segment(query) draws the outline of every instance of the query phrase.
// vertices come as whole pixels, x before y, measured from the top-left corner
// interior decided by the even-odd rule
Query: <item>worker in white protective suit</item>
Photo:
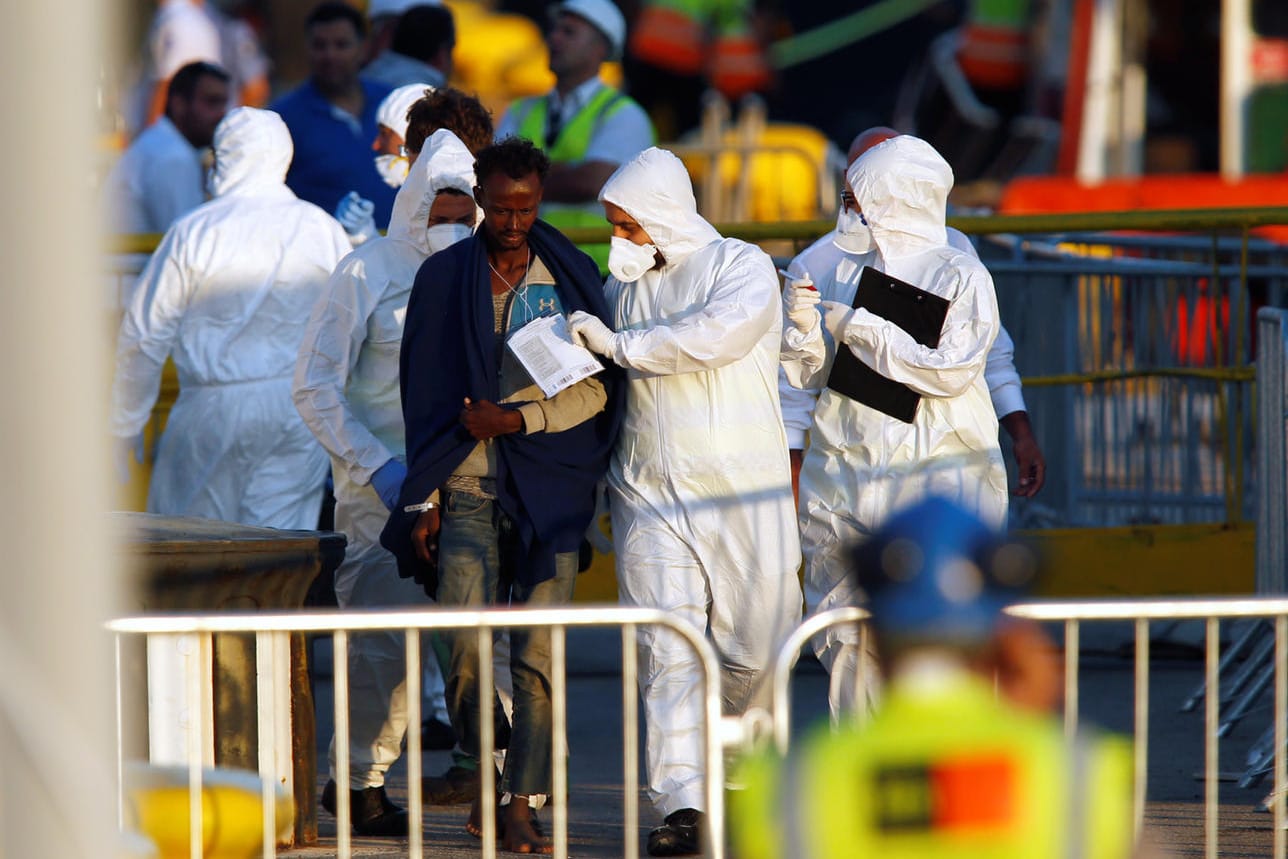
[[[375,168],[384,182],[391,187],[400,188],[406,180],[413,157],[405,149],[409,108],[435,88],[425,83],[414,83],[399,87],[388,94],[378,106],[376,115],[377,135],[370,145],[373,151]],[[355,247],[379,234],[374,219],[374,203],[364,198],[356,191],[350,191],[337,205],[336,216],[350,236],[350,241]]]
[[[946,199],[952,184],[952,169],[930,145],[912,136],[897,136],[867,151],[848,170],[847,183],[854,197],[847,201],[838,237],[856,258],[843,260],[813,283],[799,265],[783,294],[787,320],[783,340],[783,372],[793,386],[819,392],[800,475],[799,517],[805,562],[806,609],[812,614],[863,603],[849,560],[851,548],[881,526],[891,513],[934,494],[962,504],[997,529],[1004,524],[1007,511],[1006,475],[998,441],[998,423],[984,369],[1000,326],[992,279],[977,257],[950,246],[945,223]],[[897,325],[852,305],[863,263],[950,301],[937,348],[922,347]],[[825,387],[837,348],[849,348],[864,364],[922,395],[910,424]],[[851,625],[829,629],[815,638],[815,651],[832,677],[829,699],[834,715],[854,708],[861,683],[869,695],[875,691],[877,670],[869,652],[860,672],[858,630]]]
[[[414,83],[397,88],[382,100],[377,110],[377,136],[371,146],[376,155],[374,159],[377,171],[388,186],[400,188],[407,179],[414,156],[406,150],[405,146],[409,121],[408,112],[415,103],[434,90],[433,86],[423,83]]]
[[[209,184],[214,198],[174,223],[147,265],[124,314],[119,331],[110,430],[117,440],[118,464],[136,449],[157,397],[164,361],[172,354],[181,387],[160,443],[148,497],[148,512],[206,518],[287,529],[313,529],[317,526],[327,468],[326,455],[291,403],[291,377],[305,323],[337,262],[351,249],[341,226],[324,210],[298,199],[283,182],[294,148],[282,118],[273,112],[244,107],[229,112],[216,128],[213,144],[215,163]]]
[[[722,661],[721,687],[725,713],[739,714],[747,707],[777,646],[799,620],[801,599],[796,572],[800,562],[785,435],[780,415],[777,382],[781,319],[777,281],[771,258],[750,243],[721,237],[697,212],[690,179],[678,157],[652,147],[618,169],[599,193],[613,231],[607,288],[617,332],[582,313],[570,318],[570,327],[589,348],[628,369],[627,412],[608,478],[620,597],[624,604],[660,608],[708,633]],[[703,835],[704,783],[702,672],[694,652],[675,633],[650,627],[640,631],[641,689],[645,704],[649,795],[666,820],[647,839],[650,855],[686,855],[699,852]]]
[[[875,264],[876,254],[871,231],[862,224],[853,206],[853,193],[846,184],[836,227],[794,258],[787,267],[788,281],[796,281],[798,286],[813,285],[823,299],[851,304],[864,266]],[[998,421],[1012,438],[1018,481],[1011,494],[1032,498],[1044,483],[1045,463],[1032,428],[1022,392],[1022,381],[1013,361],[1014,345],[1004,326],[999,324],[997,336],[988,352],[984,376]],[[829,701],[834,722],[858,707],[857,694],[862,691],[869,706],[879,684],[879,673],[870,649],[860,691],[854,647],[843,651],[847,662],[837,671],[835,661],[843,645],[833,640],[829,649],[818,655],[831,675]],[[780,372],[780,394],[795,482],[798,478],[820,388],[798,389],[787,382],[785,372]],[[853,141],[847,154],[851,166],[869,148],[899,135],[895,130],[879,126],[862,131]],[[948,244],[966,254],[978,256],[969,239],[957,229],[947,227]],[[818,594],[811,579],[805,581],[806,607],[814,606],[832,588],[830,578],[822,582],[823,592]],[[802,546],[808,557],[811,548]]]
[[[388,235],[365,242],[342,260],[329,281],[326,294],[313,308],[296,363],[293,397],[301,416],[331,456],[336,501],[335,526],[348,537],[347,555],[335,575],[335,591],[340,608],[433,605],[419,584],[399,575],[396,559],[379,544],[379,536],[405,477],[405,442],[399,383],[399,353],[407,302],[416,273],[426,258],[471,234],[475,221],[473,155],[450,130],[436,131],[394,202]],[[349,649],[350,703],[350,780],[354,831],[361,835],[407,836],[408,814],[388,801],[383,788],[386,770],[398,759],[406,731],[405,646],[400,632],[356,635]],[[436,688],[431,701],[442,724],[449,725],[441,674],[425,634],[422,662]],[[334,814],[335,738],[330,749],[331,777],[322,800]]]

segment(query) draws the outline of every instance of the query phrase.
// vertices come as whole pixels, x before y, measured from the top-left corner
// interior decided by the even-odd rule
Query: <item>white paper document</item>
[[[511,334],[507,342],[508,347],[548,398],[581,380],[602,371],[603,367],[593,353],[572,341],[566,318],[562,314],[536,318]]]

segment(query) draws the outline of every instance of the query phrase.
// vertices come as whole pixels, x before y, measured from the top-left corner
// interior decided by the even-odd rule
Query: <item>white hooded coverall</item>
[[[365,242],[340,261],[322,297],[313,308],[296,363],[293,396],[300,415],[331,456],[336,501],[334,526],[349,538],[345,558],[335,575],[335,591],[340,608],[367,608],[433,604],[420,585],[399,575],[395,558],[378,543],[389,512],[370,482],[372,474],[391,459],[405,460],[405,440],[399,382],[399,354],[407,302],[417,271],[431,252],[426,223],[436,195],[447,187],[472,196],[474,157],[453,133],[441,129],[431,137],[396,197],[387,236]],[[401,632],[355,635],[349,650],[351,685],[351,789],[381,786],[388,767],[398,759],[407,725],[405,683],[405,647]],[[424,665],[437,679],[437,719],[448,721],[437,664],[429,655],[427,634]],[[334,740],[329,754],[334,776]]]
[[[816,284],[824,300],[851,305],[863,263],[951,301],[937,348],[922,347],[897,326],[863,309],[854,310],[841,331],[827,332],[817,325],[806,335],[790,327],[784,332],[783,367],[785,378],[796,387],[820,390],[800,477],[800,529],[805,562],[805,605],[811,614],[862,603],[849,556],[851,548],[878,528],[890,514],[931,494],[947,497],[978,513],[991,526],[1001,528],[1007,513],[1006,475],[998,441],[998,423],[984,370],[1000,325],[992,279],[978,259],[949,245],[945,226],[946,202],[952,183],[952,169],[932,147],[917,138],[901,135],[870,149],[849,168],[848,175],[859,208],[871,229],[875,251],[839,261],[833,277],[822,276]],[[858,358],[884,376],[906,384],[922,396],[912,423],[905,423],[825,387],[839,336]],[[853,627],[834,627],[815,638],[815,650],[832,675],[832,710],[851,704],[838,680],[852,682],[858,666],[858,633]],[[870,662],[864,670],[874,680]]]
[[[875,250],[860,254],[844,251],[833,242],[835,231],[830,231],[795,257],[786,268],[793,278],[811,277],[823,300],[851,303],[863,267],[875,261]],[[988,352],[984,374],[996,415],[999,419],[1014,412],[1027,410],[1023,395],[1021,378],[1014,364],[1014,343],[1005,327],[999,323],[996,339]],[[789,449],[803,451],[820,389],[800,389],[789,384],[784,373],[780,373],[779,389]],[[952,227],[947,227],[948,243],[954,248],[979,258],[968,237]]]
[[[287,529],[316,529],[327,467],[326,455],[291,403],[291,376],[305,323],[335,264],[350,250],[340,224],[322,209],[296,198],[283,182],[293,152],[289,131],[275,112],[239,107],[219,122],[214,138],[216,165],[210,184],[214,198],[174,223],[143,271],[119,330],[110,432],[127,439],[141,433],[156,401],[163,364],[172,354],[181,387],[162,437],[149,491],[148,512],[199,517]]]
[[[615,323],[611,359],[628,370],[627,412],[608,476],[620,598],[623,604],[660,608],[707,632],[723,662],[722,689],[726,712],[744,710],[777,646],[799,620],[801,600],[796,573],[800,559],[786,443],[778,402],[777,381],[781,320],[777,279],[771,259],[754,245],[722,237],[697,212],[689,177],[678,157],[652,147],[618,169],[601,190],[600,199],[615,204],[641,224],[666,261],[628,285],[610,277],[606,288]],[[683,808],[704,809],[703,706],[700,663],[685,642],[664,630],[646,628],[640,632],[641,688],[645,706],[650,797],[665,816]]]

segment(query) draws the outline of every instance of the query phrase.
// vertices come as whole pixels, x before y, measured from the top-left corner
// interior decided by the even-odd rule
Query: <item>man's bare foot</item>
[[[465,828],[469,834],[477,838],[483,838],[482,797],[476,797],[472,803],[469,816]],[[496,810],[497,838],[502,836],[504,828],[504,819],[498,798],[498,805],[495,806]]]
[[[553,844],[540,833],[534,825],[535,820],[526,796],[515,795],[511,798],[511,803],[503,809],[502,818],[504,825],[502,844],[504,850],[527,854],[553,854]]]

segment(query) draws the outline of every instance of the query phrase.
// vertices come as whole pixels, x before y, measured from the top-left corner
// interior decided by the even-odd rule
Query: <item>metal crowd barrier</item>
[[[475,629],[479,637],[479,684],[485,689],[492,687],[492,631],[520,627],[549,627],[552,632],[552,711],[554,743],[552,796],[554,856],[568,857],[566,630],[571,627],[621,627],[623,647],[622,675],[624,794],[624,858],[635,859],[639,854],[637,627],[665,626],[690,643],[700,660],[705,719],[706,813],[711,839],[707,855],[719,859],[724,855],[722,726],[718,661],[703,632],[661,610],[604,606],[591,608],[333,612],[224,614],[129,617],[112,621],[107,628],[116,635],[117,671],[118,775],[123,779],[125,742],[122,639],[129,636],[182,636],[196,641],[198,653],[209,654],[213,633],[255,633],[259,686],[259,774],[263,784],[264,857],[276,856],[273,788],[290,774],[277,772],[274,721],[289,703],[289,690],[276,688],[270,657],[274,647],[287,648],[289,633],[331,633],[334,651],[335,727],[337,802],[337,858],[348,859],[352,854],[349,784],[349,696],[347,651],[349,634],[382,630],[403,631],[406,638],[407,725],[421,725],[420,636],[424,631]],[[192,859],[203,857],[202,750],[205,746],[200,720],[195,720],[188,741],[190,852]],[[421,822],[422,786],[421,737],[417,729],[407,731],[408,807],[414,823],[409,832],[408,858],[419,859],[425,855]],[[493,766],[481,765],[482,857],[494,859],[497,851],[495,804],[496,775]],[[491,761],[494,749],[492,696],[481,695],[481,761]],[[187,700],[191,713],[209,708],[211,691],[195,674],[187,680]]]
[[[1144,829],[1148,780],[1151,621],[1201,620],[1205,623],[1204,674],[1206,689],[1220,689],[1219,672],[1221,663],[1220,640],[1222,621],[1254,620],[1269,627],[1273,686],[1273,725],[1251,748],[1239,785],[1250,788],[1264,775],[1273,773],[1273,786],[1266,803],[1273,816],[1273,859],[1283,859],[1288,853],[1288,815],[1284,806],[1288,786],[1288,632],[1288,598],[1209,599],[1191,598],[1040,602],[1013,605],[1007,610],[1010,615],[1044,623],[1062,623],[1064,636],[1064,701],[1063,722],[1066,736],[1072,740],[1080,720],[1079,681],[1081,623],[1090,622],[1131,621],[1134,625],[1133,741],[1135,772],[1132,813],[1137,837]],[[774,666],[772,680],[773,741],[781,754],[789,752],[791,741],[790,678],[802,649],[815,634],[829,627],[863,622],[868,613],[858,608],[837,609],[808,618],[784,644]],[[1203,856],[1214,859],[1220,855],[1218,819],[1219,741],[1224,734],[1220,695],[1203,695]]]

